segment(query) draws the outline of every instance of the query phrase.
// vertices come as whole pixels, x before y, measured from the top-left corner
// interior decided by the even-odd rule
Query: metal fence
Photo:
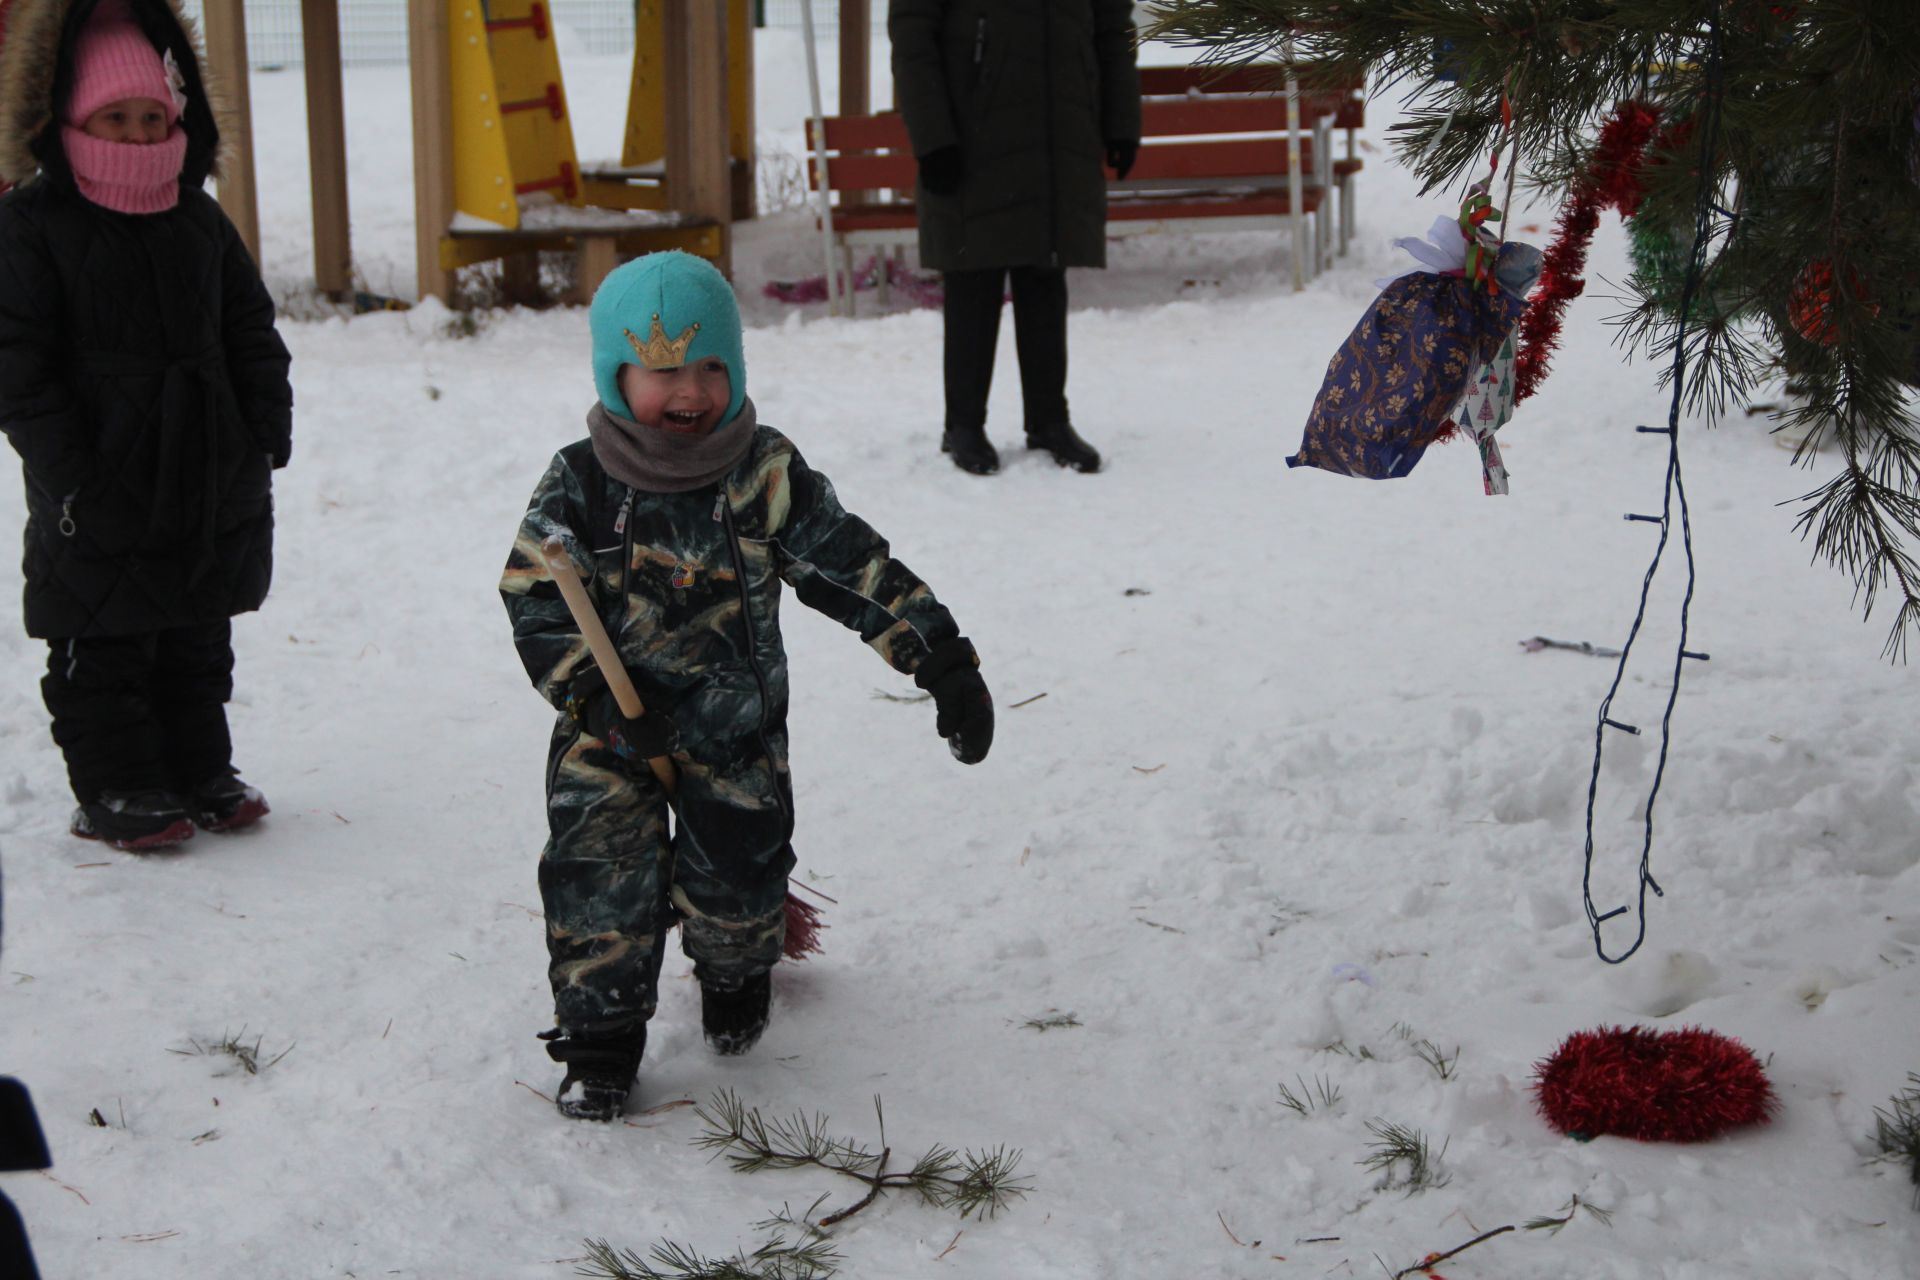
[[[405,62],[407,55],[407,18],[404,0],[339,0],[342,58],[345,65]],[[555,21],[586,53],[620,53],[633,48],[633,0],[548,0]],[[300,0],[245,0],[249,59],[255,70],[303,64]],[[799,28],[803,24],[801,0],[758,0],[756,15],[761,26]],[[838,0],[813,0],[814,20],[818,37],[824,39],[837,32]],[[870,15],[877,26],[885,24],[886,0],[870,0]],[[198,21],[201,16],[201,0],[186,0],[185,8]]]

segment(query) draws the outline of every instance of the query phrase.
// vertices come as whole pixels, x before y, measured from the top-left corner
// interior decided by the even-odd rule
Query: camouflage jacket
[[[571,677],[593,660],[539,553],[544,540],[558,533],[581,568],[592,565],[590,592],[646,706],[673,717],[686,755],[716,765],[783,728],[788,700],[787,667],[777,618],[783,581],[806,603],[858,633],[896,670],[911,675],[933,645],[958,634],[955,622],[924,582],[891,555],[885,538],[842,507],[828,478],[808,466],[789,439],[762,424],[742,461],[717,485],[686,493],[662,494],[633,490],[606,475],[585,438],[560,450],[536,487],[500,584],[520,658],[543,697],[564,711]]]

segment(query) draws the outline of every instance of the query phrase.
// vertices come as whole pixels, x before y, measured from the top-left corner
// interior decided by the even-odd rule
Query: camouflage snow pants
[[[628,763],[563,718],[550,749],[548,783],[549,837],[539,867],[557,1025],[572,1034],[616,1030],[653,1016],[666,931],[678,920],[684,948],[701,983],[728,990],[771,968],[781,956],[787,878],[795,862],[790,843],[793,807],[782,732],[747,739],[734,754],[699,751],[695,760],[682,753],[671,836],[667,797],[644,763]]]

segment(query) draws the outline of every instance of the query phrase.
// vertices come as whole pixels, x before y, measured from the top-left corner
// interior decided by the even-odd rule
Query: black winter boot
[[[555,1096],[556,1109],[569,1118],[608,1122],[623,1114],[625,1101],[634,1084],[646,1041],[646,1023],[627,1030],[595,1035],[570,1035],[558,1027],[540,1034],[550,1058],[566,1066],[566,1073]],[[570,1096],[568,1090],[577,1085],[578,1089]]]
[[[958,468],[974,475],[993,475],[999,470],[1000,460],[997,452],[985,433],[984,428],[958,429],[950,427],[943,433],[941,451],[949,454]]]
[[[264,796],[258,789],[247,784],[231,771],[227,770],[191,788],[187,801],[192,822],[202,829],[211,832],[232,832],[251,826],[271,811]]]
[[[771,974],[763,972],[746,980],[742,986],[733,990],[721,990],[706,984],[701,984],[703,1032],[710,1046],[718,1053],[729,1056],[743,1054],[752,1048],[767,1027],[770,1018]]]
[[[137,792],[103,792],[93,801],[82,803],[73,814],[69,832],[79,838],[103,841],[112,847],[133,852],[148,852],[181,844],[195,833],[183,802],[167,791],[149,790]]]
[[[1050,454],[1058,464],[1085,473],[1096,473],[1101,467],[1101,457],[1097,450],[1080,436],[1069,423],[1062,422],[1027,431],[1027,444],[1029,449],[1043,450]]]

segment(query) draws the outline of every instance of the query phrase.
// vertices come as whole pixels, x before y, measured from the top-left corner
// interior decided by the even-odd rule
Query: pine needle
[[[1908,1073],[1908,1087],[1891,1099],[1887,1107],[1875,1109],[1875,1142],[1886,1159],[1906,1164],[1915,1189],[1913,1203],[1915,1210],[1920,1212],[1920,1074]]]
[[[1416,1129],[1379,1119],[1371,1119],[1365,1125],[1377,1140],[1369,1145],[1369,1155],[1357,1163],[1383,1176],[1380,1185],[1383,1189],[1404,1186],[1409,1194],[1446,1185],[1451,1177],[1440,1170],[1440,1158],[1445,1155],[1446,1142],[1437,1154],[1432,1152],[1427,1137]],[[1404,1175],[1399,1172],[1404,1164]]]

